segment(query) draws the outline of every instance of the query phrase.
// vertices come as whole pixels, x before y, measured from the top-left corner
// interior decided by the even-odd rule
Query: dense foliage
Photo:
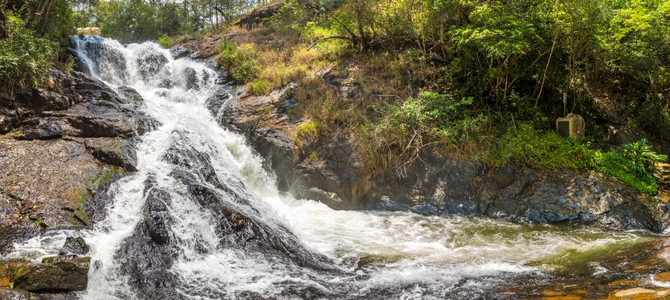
[[[133,42],[160,39],[162,44],[171,45],[170,37],[183,34],[187,34],[208,28],[212,29],[229,22],[253,6],[266,3],[268,1],[258,0],[207,0],[185,1],[159,0],[94,0],[83,5],[76,12],[76,17],[79,27],[94,26],[101,28],[103,35],[117,39],[123,42]]]
[[[606,138],[606,124],[620,124],[644,133],[657,144],[670,142],[670,72],[670,2],[657,0],[608,0],[604,1],[548,0],[485,1],[471,0],[356,0],[314,1],[290,0],[271,20],[268,30],[291,38],[319,58],[312,61],[348,73],[352,84],[363,90],[350,100],[340,99],[332,94],[326,82],[298,76],[301,83],[296,93],[299,105],[294,113],[330,128],[347,131],[357,136],[360,147],[373,165],[402,170],[404,166],[419,159],[422,152],[438,149],[499,165],[518,163],[549,169],[599,170],[617,177],[646,193],[655,193],[656,185],[651,168],[640,168],[626,149],[600,150],[596,147]],[[553,133],[554,120],[569,113],[580,113],[587,121],[587,138],[582,140],[564,139]],[[267,93],[285,80],[256,74],[242,80],[253,93]],[[256,47],[255,58],[278,49],[298,54],[300,48],[268,47],[246,42],[240,49],[229,48],[224,54]],[[257,59],[254,69],[266,72],[282,67],[276,62],[263,63]],[[224,64],[229,70],[236,66]]]
[[[57,49],[55,43],[43,38],[35,37],[34,32],[25,26],[25,21],[11,13],[7,17],[5,24],[6,38],[0,40],[0,87],[9,88],[27,85],[36,85],[43,81],[49,70],[52,66],[54,53]]]
[[[0,0],[0,90],[12,92],[16,87],[23,86],[37,85],[47,77],[49,71],[55,64],[62,67],[67,66],[67,59],[64,54],[64,49],[61,45],[67,44],[69,35],[74,32],[72,16],[71,2],[66,0],[32,0],[26,1]]]

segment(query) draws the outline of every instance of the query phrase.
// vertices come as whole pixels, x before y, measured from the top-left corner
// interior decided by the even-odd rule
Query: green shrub
[[[57,44],[46,39],[36,37],[33,31],[27,28],[24,21],[10,12],[8,12],[5,24],[8,38],[0,40],[0,88],[11,89],[20,86],[38,85],[48,77],[48,72],[53,66],[56,54]]]
[[[239,83],[245,83],[249,82],[257,77],[258,69],[256,58],[257,54],[255,49],[251,46],[243,47],[238,47],[226,41],[223,41],[218,48],[219,54],[216,59],[221,68],[227,71],[232,79]]]
[[[619,179],[623,182],[643,193],[648,194],[655,194],[657,191],[657,185],[656,180],[650,172],[642,171],[632,171],[636,169],[635,163],[628,158],[622,151],[612,151],[607,153],[597,154],[597,169],[602,172],[609,174]]]
[[[632,164],[632,171],[637,172],[647,172],[652,173],[656,170],[655,162],[663,162],[667,160],[667,155],[657,154],[647,142],[645,138],[637,142],[623,145],[623,154]]]
[[[644,139],[637,142],[625,145],[621,149],[601,154],[599,152],[596,157],[597,165],[597,169],[602,172],[609,174],[619,179],[643,193],[652,195],[657,193],[658,186],[656,180],[653,175],[655,168],[654,162],[667,160],[667,156],[658,154],[653,151],[650,145]]]
[[[165,48],[169,48],[175,45],[176,43],[176,39],[171,37],[166,34],[163,34],[159,36],[157,42],[158,44]]]
[[[489,156],[489,160],[496,166],[502,166],[512,163],[518,163],[541,169],[558,170],[566,168],[581,171],[593,168],[594,164],[594,150],[589,149],[588,143],[572,139],[564,138],[551,131],[547,132],[538,131],[528,124],[520,124],[519,129],[514,129],[510,128],[498,141],[497,145]]]
[[[299,124],[296,128],[296,137],[294,140],[297,146],[302,147],[305,143],[317,138],[321,132],[324,126],[323,122],[315,121],[309,121]]]
[[[271,87],[270,83],[266,80],[262,79],[257,79],[252,81],[247,84],[247,92],[253,95],[258,95],[256,96],[265,95],[271,92]]]
[[[372,164],[386,168],[395,168],[417,159],[427,146],[440,144],[446,147],[460,147],[475,138],[483,135],[490,121],[489,116],[473,109],[473,98],[466,97],[459,100],[451,94],[442,94],[431,92],[422,92],[416,98],[412,98],[399,105],[392,104],[385,108],[386,112],[378,122],[365,125],[360,127],[360,141],[362,150]]]

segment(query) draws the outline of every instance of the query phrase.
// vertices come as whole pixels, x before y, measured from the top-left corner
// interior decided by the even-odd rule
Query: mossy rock
[[[25,260],[19,259],[14,259],[12,260],[4,260],[0,261],[0,289],[11,288],[11,282],[14,275],[15,271],[21,267],[29,264],[29,262]]]
[[[62,256],[44,258],[41,264],[32,264],[16,269],[11,285],[14,289],[21,289],[34,292],[81,291],[87,289],[88,277],[88,272],[90,264],[90,257]]]

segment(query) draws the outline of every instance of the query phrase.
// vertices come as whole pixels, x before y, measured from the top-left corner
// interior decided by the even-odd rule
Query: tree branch
[[[315,42],[310,45],[307,49],[307,51],[311,50],[314,47],[319,43],[326,40],[335,39],[341,39],[351,41],[351,38],[346,36],[332,36],[328,37],[322,38],[319,39]]]

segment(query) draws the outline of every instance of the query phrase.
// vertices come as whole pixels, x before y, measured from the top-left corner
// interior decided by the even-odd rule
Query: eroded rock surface
[[[4,134],[0,138],[0,230],[0,253],[6,252],[12,241],[32,235],[36,231],[55,228],[87,226],[90,222],[86,204],[109,182],[127,172],[135,171],[136,158],[133,146],[139,135],[153,128],[155,123],[138,110],[143,104],[141,97],[136,91],[127,87],[120,88],[120,95],[101,82],[78,72],[66,74],[53,70],[50,75],[49,84],[43,87],[20,90],[12,94],[0,94],[0,133]]]

